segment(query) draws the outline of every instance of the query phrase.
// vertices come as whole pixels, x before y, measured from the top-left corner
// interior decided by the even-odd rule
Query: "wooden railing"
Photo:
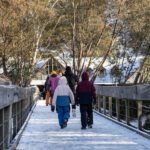
[[[121,124],[149,137],[150,137],[150,86],[149,84],[145,85],[127,86],[120,86],[108,85],[110,86],[100,85],[96,84],[97,102],[95,109],[98,113],[116,122]]]
[[[21,128],[25,121],[32,107],[38,98],[38,94],[36,95],[35,96],[36,89],[34,88],[23,88],[12,86],[0,86],[0,150],[4,150],[8,148],[9,148],[10,145],[14,138],[17,134]]]

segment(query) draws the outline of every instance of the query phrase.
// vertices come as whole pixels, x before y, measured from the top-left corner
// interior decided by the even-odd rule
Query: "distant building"
[[[51,57],[49,58],[40,60],[36,63],[35,67],[35,71],[34,76],[30,83],[31,86],[37,86],[42,94],[43,90],[44,92],[44,86],[47,76],[52,72],[50,71],[55,70],[64,69],[64,67],[58,60],[53,57]]]

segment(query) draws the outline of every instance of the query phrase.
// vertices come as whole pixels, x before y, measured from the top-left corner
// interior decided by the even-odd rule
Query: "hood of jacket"
[[[69,76],[73,74],[73,73],[70,66],[68,66],[66,67],[65,76]]]
[[[59,85],[67,85],[67,80],[65,76],[61,76],[63,77],[60,77],[59,81]]]
[[[51,77],[54,78],[58,76],[56,74],[52,74]]]
[[[87,72],[83,72],[82,77],[82,81],[88,81],[89,80],[89,76]]]

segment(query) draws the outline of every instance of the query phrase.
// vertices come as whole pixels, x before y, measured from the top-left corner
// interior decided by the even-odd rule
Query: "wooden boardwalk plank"
[[[79,109],[77,112],[77,118],[70,118],[67,128],[61,130],[58,124],[57,113],[55,112],[51,112],[49,106],[45,107],[45,101],[38,101],[37,106],[36,106],[32,115],[25,130],[22,135],[21,139],[17,148],[17,150],[150,150],[150,140],[147,139],[135,133],[104,118],[94,113],[94,124],[92,129],[81,130],[80,117]]]

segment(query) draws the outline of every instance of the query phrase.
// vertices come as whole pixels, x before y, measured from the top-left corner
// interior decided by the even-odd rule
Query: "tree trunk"
[[[8,74],[6,66],[6,62],[5,55],[3,55],[2,58],[2,63],[4,74],[5,75],[7,76]]]
[[[75,50],[75,45],[76,31],[76,8],[77,6],[75,4],[75,0],[74,0],[72,4],[73,6],[74,15],[73,18],[74,18],[72,28],[72,34],[73,32],[72,37],[72,46],[73,60],[73,70],[75,74],[76,72],[76,66],[75,59],[76,55]]]

